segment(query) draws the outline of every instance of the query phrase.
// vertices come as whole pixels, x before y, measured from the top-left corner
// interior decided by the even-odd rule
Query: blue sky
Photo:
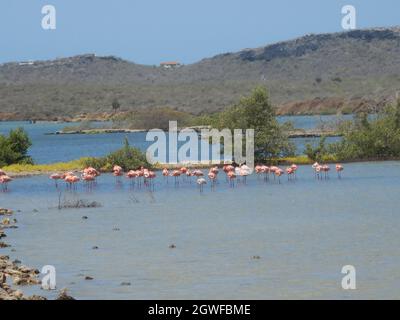
[[[85,53],[95,53],[99,55],[115,55],[134,62],[144,64],[155,64],[167,60],[177,60],[187,64],[221,53],[262,46],[279,41],[291,39],[309,33],[320,33],[341,31],[342,5],[353,4],[357,10],[357,28],[400,25],[400,1],[396,0],[276,0],[109,0],[0,0],[0,63],[12,61],[46,59],[51,59]],[[42,17],[41,8],[48,4],[54,5],[57,11],[57,30],[42,30],[41,23]]]

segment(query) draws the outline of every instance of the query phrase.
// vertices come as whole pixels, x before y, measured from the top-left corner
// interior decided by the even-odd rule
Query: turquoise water
[[[341,180],[332,172],[328,180],[315,180],[312,169],[308,166],[299,167],[297,180],[289,182],[284,176],[279,183],[273,180],[266,183],[252,175],[245,184],[239,183],[231,189],[222,175],[214,191],[207,185],[202,194],[194,183],[183,181],[176,188],[171,179],[168,184],[161,176],[157,178],[153,189],[131,187],[124,178],[121,185],[110,175],[101,175],[94,190],[89,190],[80,184],[74,192],[69,192],[60,184],[61,199],[81,199],[101,202],[102,208],[57,210],[59,194],[47,176],[17,179],[11,184],[9,193],[0,193],[0,206],[16,209],[19,229],[8,229],[6,241],[17,251],[1,249],[1,253],[22,260],[23,264],[40,268],[45,265],[55,265],[57,273],[57,285],[59,289],[67,287],[72,295],[81,299],[202,299],[225,298],[239,299],[296,298],[325,299],[400,298],[400,242],[398,234],[400,227],[399,206],[400,162],[370,163],[347,164]],[[353,265],[357,272],[357,291],[344,291],[341,287],[341,270],[344,265]],[[43,294],[53,298],[56,292],[45,292],[35,287],[23,287],[24,292]],[[93,277],[92,281],[84,280],[85,275]],[[131,286],[122,286],[121,282],[130,282]],[[175,243],[176,249],[168,248]]]
[[[125,137],[127,137],[131,145],[144,150],[152,143],[145,141],[146,133],[122,133],[106,134],[84,135],[46,135],[46,133],[53,133],[61,130],[66,126],[71,126],[71,123],[63,123],[39,122],[35,124],[31,124],[27,122],[0,122],[0,134],[6,134],[12,129],[19,127],[23,127],[28,133],[33,143],[29,153],[33,158],[36,163],[48,163],[69,161],[88,156],[99,157],[119,149],[122,145]],[[307,129],[314,128],[322,122],[334,121],[338,118],[335,116],[294,116],[292,117],[279,117],[279,122],[292,121],[295,127]],[[317,141],[314,139],[305,138],[307,139],[294,139],[299,153],[301,153],[306,143]],[[94,123],[93,126],[102,126],[102,123]],[[329,138],[328,142],[337,140],[337,138]],[[344,116],[344,119],[348,119],[352,116]]]

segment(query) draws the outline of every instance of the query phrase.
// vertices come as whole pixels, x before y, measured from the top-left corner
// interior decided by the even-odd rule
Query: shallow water
[[[64,185],[60,186],[62,198],[94,200],[102,204],[102,208],[57,210],[58,195],[52,181],[44,176],[14,180],[8,193],[0,193],[0,206],[22,211],[15,214],[20,228],[7,230],[8,237],[4,239],[17,251],[2,248],[1,253],[22,260],[23,264],[40,268],[45,265],[55,265],[57,272],[57,285],[59,289],[67,287],[72,295],[80,299],[98,298],[113,299],[209,299],[217,298],[252,299],[280,298],[323,299],[400,298],[400,241],[398,235],[400,224],[399,208],[400,162],[347,164],[341,180],[332,172],[329,180],[316,181],[310,166],[299,167],[297,181],[288,182],[284,176],[280,184],[273,180],[266,183],[252,175],[245,185],[239,182],[235,188],[228,187],[222,173],[218,184],[213,192],[207,185],[201,195],[195,183],[182,182],[175,188],[172,178],[168,184],[161,178],[157,178],[153,191],[143,188],[132,189],[124,178],[119,186],[113,177],[107,174],[99,177],[98,184],[92,192],[80,184],[74,194],[67,192]],[[357,271],[357,291],[345,291],[341,289],[341,267],[353,264]],[[35,287],[22,287],[26,293],[36,293],[54,297],[57,292],[45,292]],[[91,281],[83,280],[86,275],[94,277]],[[131,286],[121,286],[121,282],[130,282]],[[176,244],[176,249],[170,249],[169,244]]]
[[[77,159],[83,157],[97,157],[105,155],[120,148],[123,144],[124,138],[127,137],[131,145],[145,151],[151,142],[145,142],[146,133],[127,133],[99,134],[89,135],[85,134],[63,135],[46,135],[46,133],[53,133],[61,130],[67,126],[71,126],[71,123],[63,123],[39,122],[35,124],[31,124],[27,122],[14,122],[0,122],[0,134],[8,134],[9,131],[18,127],[22,127],[28,132],[33,144],[29,151],[29,155],[31,155],[36,163],[44,163],[63,162]],[[337,116],[286,116],[278,118],[280,122],[291,121],[296,128],[301,128],[308,129],[316,127],[322,122],[337,121]],[[300,153],[304,150],[305,143],[313,143],[317,139],[309,138],[293,139]],[[96,127],[104,126],[104,123],[94,122],[91,126]],[[338,138],[328,138],[327,142],[333,142]],[[343,116],[343,119],[349,119],[353,116]],[[74,122],[74,126],[79,125]]]

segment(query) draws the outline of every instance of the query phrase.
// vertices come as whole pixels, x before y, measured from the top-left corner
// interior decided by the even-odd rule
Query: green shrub
[[[13,164],[33,164],[33,161],[31,157],[27,155],[28,150],[31,145],[31,141],[29,137],[22,127],[17,129],[11,130],[8,136],[0,135],[0,167]]]
[[[311,159],[321,161],[324,157],[329,156],[342,161],[347,160],[387,159],[400,157],[400,100],[395,104],[387,106],[374,120],[369,120],[367,114],[363,113],[357,114],[354,121],[343,123],[340,129],[343,134],[342,140],[329,145],[325,145],[325,138],[321,138],[319,145],[315,148],[309,145],[306,146],[306,155]]]
[[[84,160],[84,166],[91,166],[99,170],[104,171],[111,171],[114,165],[119,165],[126,171],[133,169],[137,169],[142,166],[148,168],[152,166],[148,162],[144,153],[140,149],[130,146],[127,138],[125,138],[124,145],[121,149],[111,153],[104,157],[96,158],[88,158]]]

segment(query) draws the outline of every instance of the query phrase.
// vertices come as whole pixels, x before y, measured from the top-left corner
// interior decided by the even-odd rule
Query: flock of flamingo
[[[50,179],[54,180],[57,188],[59,179],[64,181],[69,189],[75,189],[78,182],[82,181],[86,186],[91,187],[95,185],[100,172],[94,168],[89,167],[84,169],[80,172],[80,176],[73,172],[59,173],[54,173],[50,175]],[[195,178],[201,192],[203,192],[204,187],[207,183],[202,170],[198,169],[189,169],[184,166],[179,169],[169,170],[165,167],[162,171],[162,175],[168,184],[168,177],[173,177],[175,185],[179,184],[180,180],[192,182],[192,177]],[[153,182],[156,177],[156,173],[148,169],[142,167],[138,170],[130,170],[124,174],[122,167],[115,165],[112,171],[118,182],[123,175],[130,180],[131,184],[135,184],[149,186],[153,186]],[[285,169],[275,166],[256,165],[254,169],[255,174],[260,178],[261,176],[266,182],[272,176],[274,180],[276,179],[281,183],[280,177],[286,173],[288,180],[296,179],[296,174],[298,167],[295,163]],[[235,186],[235,180],[239,180],[246,184],[246,179],[253,171],[245,164],[238,166],[228,165],[224,165],[222,170],[225,174],[226,180],[232,188]],[[328,179],[330,168],[328,164],[321,165],[317,162],[312,165],[316,179]],[[209,169],[207,176],[210,183],[211,187],[215,187],[220,170],[218,166],[214,166]],[[3,191],[7,191],[8,185],[12,180],[4,171],[0,169],[0,183]],[[336,164],[335,168],[339,179],[344,168],[341,164]]]

